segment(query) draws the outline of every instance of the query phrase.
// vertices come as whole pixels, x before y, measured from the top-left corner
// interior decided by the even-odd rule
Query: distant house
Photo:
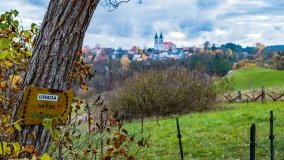
[[[170,42],[166,42],[162,43],[164,44],[164,51],[175,51],[176,49],[176,45],[174,43]]]
[[[134,46],[129,50],[129,54],[134,54],[135,55],[139,54],[139,50],[141,50],[140,47],[136,46]]]

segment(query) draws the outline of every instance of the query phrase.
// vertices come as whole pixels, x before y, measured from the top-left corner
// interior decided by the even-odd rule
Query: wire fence
[[[283,101],[284,99],[284,91],[280,91],[268,89],[266,91],[263,86],[260,90],[253,89],[253,90],[242,92],[243,91],[231,92],[227,93],[219,96],[218,99],[219,102],[255,102],[259,101],[263,102],[272,101]]]
[[[209,137],[195,136],[190,136],[190,134],[184,134],[183,136],[181,131],[183,125],[179,127],[179,121],[177,117],[176,121],[177,121],[176,133],[173,132],[173,127],[170,133],[172,137],[175,136],[176,140],[176,147],[170,153],[167,148],[159,149],[152,151],[154,153],[150,155],[149,154],[145,155],[145,159],[205,159],[248,159],[252,160],[259,159],[284,159],[284,143],[280,140],[284,140],[284,136],[281,136],[278,129],[276,137],[274,132],[273,127],[278,128],[283,127],[283,124],[279,123],[274,124],[273,112],[271,110],[270,116],[267,120],[268,125],[266,129],[261,128],[257,128],[257,124],[255,127],[254,133],[250,133],[250,137],[240,138],[235,141],[238,143],[228,143],[224,142],[223,144],[218,142],[214,144],[214,139],[209,139]],[[250,130],[246,130],[242,131],[248,133],[252,132],[251,127]],[[284,111],[280,110],[277,115],[281,115]],[[196,145],[199,140],[201,145]],[[254,139],[252,142],[252,137]],[[181,122],[184,123],[184,121]],[[160,140],[163,141],[163,139]]]

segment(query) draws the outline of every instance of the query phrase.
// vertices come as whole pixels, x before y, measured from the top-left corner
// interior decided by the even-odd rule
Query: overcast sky
[[[284,44],[284,0],[142,0],[142,4],[137,3],[138,0],[131,0],[131,2],[122,5],[116,10],[112,12],[108,12],[103,6],[99,6],[96,10],[88,30],[85,36],[84,45],[88,45],[92,47],[99,44],[105,47],[117,48],[121,46],[122,48],[127,49],[134,45],[142,47],[153,47],[153,39],[156,32],[163,32],[164,36],[164,41],[170,41],[174,43],[179,47],[186,46],[201,46],[205,41],[209,41],[218,45],[229,42],[240,44],[244,46],[254,46],[257,42],[261,42],[267,45],[280,44]],[[48,5],[48,0],[0,0],[0,14],[11,9],[17,9],[20,13],[20,17],[24,26],[26,26],[32,22],[41,23]]]

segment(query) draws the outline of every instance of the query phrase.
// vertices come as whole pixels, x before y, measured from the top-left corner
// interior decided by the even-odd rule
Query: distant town
[[[142,48],[139,46],[134,46],[129,49],[124,49],[120,47],[116,49],[112,48],[106,48],[101,46],[97,44],[92,48],[88,46],[84,46],[82,49],[86,61],[89,62],[99,60],[103,60],[107,58],[112,59],[121,59],[126,58],[131,61],[141,61],[154,60],[177,59],[184,58],[188,57],[194,53],[200,53],[210,50],[210,52],[218,54],[224,54],[228,48],[234,52],[234,53],[238,53],[239,56],[245,58],[251,54],[253,54],[254,50],[260,46],[256,46],[260,44],[264,46],[265,44],[257,43],[255,47],[248,47],[244,48],[237,44],[232,43],[228,43],[224,44],[217,48],[214,43],[212,44],[208,41],[204,42],[203,47],[198,47],[194,46],[184,47],[178,48],[174,42],[169,41],[165,41],[162,31],[160,34],[156,33],[153,37],[153,48]],[[278,51],[284,49],[284,45],[274,45],[272,46],[266,46],[265,48],[272,51]]]

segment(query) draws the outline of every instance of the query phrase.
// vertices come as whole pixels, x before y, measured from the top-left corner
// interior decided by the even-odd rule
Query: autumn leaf
[[[47,118],[43,119],[42,125],[43,125],[45,129],[50,130],[51,130],[52,126],[52,119],[48,119]]]
[[[13,127],[9,127],[6,131],[9,135],[12,135],[14,133],[15,129]]]
[[[10,52],[6,50],[2,51],[2,53],[0,55],[0,60],[9,58],[10,56]]]
[[[18,75],[10,75],[9,78],[9,80],[11,84],[11,88],[12,90],[16,90],[19,89],[19,84],[21,84],[22,78]]]
[[[77,104],[76,104],[75,108],[77,109],[75,110],[80,110],[81,106]]]
[[[127,157],[127,160],[134,160],[134,157],[131,155]]]
[[[24,147],[24,151],[25,151],[31,154],[35,154],[36,152],[35,148],[31,145],[27,146]]]
[[[87,148],[84,152],[84,155],[86,155],[92,150],[88,148],[88,150]]]
[[[10,61],[5,61],[4,64],[7,69],[10,69],[13,65],[14,64]]]
[[[114,148],[108,148],[107,150],[108,154],[112,154],[112,153],[114,150]]]
[[[6,82],[4,81],[3,80],[0,84],[0,89],[3,88],[7,87],[6,86]]]
[[[20,154],[21,147],[19,143],[17,142],[14,142],[13,144],[14,152],[18,157],[19,152]]]
[[[37,159],[36,155],[33,155],[31,160],[37,160]]]
[[[20,125],[16,123],[14,126],[16,130],[21,131],[21,129]]]
[[[95,155],[97,152],[96,148],[93,148],[92,151]]]
[[[11,147],[6,147],[4,150],[5,153],[10,154],[11,154]]]
[[[1,151],[3,151],[5,152],[7,146],[7,142],[2,142],[2,144],[0,146],[0,155],[1,155],[5,154]],[[2,147],[3,145],[3,149]]]
[[[32,52],[31,51],[27,51],[26,54],[26,55],[30,57],[31,55],[32,57]]]
[[[122,132],[126,134],[124,135],[128,135],[128,133],[126,129],[122,129]]]
[[[44,154],[41,156],[41,160],[51,160],[51,158],[48,154]]]
[[[53,139],[57,141],[60,137],[61,136],[61,132],[57,129],[54,129],[51,131],[51,135]]]
[[[88,85],[87,87],[86,82],[85,84],[84,82],[80,84],[80,88],[84,90],[88,90]]]
[[[103,160],[111,160],[111,156],[106,156],[101,159]]]

